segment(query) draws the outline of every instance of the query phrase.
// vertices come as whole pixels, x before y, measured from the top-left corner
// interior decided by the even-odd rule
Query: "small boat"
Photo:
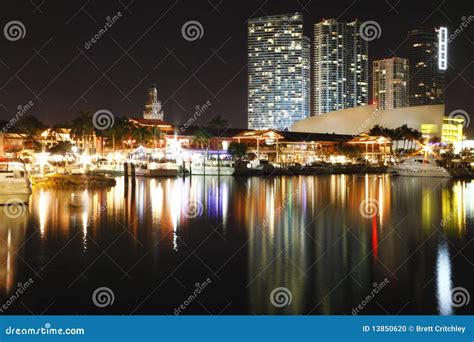
[[[25,166],[24,162],[5,159],[0,159],[0,205],[21,204],[28,204],[31,193],[31,186]]]
[[[391,166],[388,171],[394,173],[400,176],[425,177],[435,177],[448,178],[452,177],[448,170],[441,166],[437,164],[437,160],[432,157],[413,157],[405,160],[398,165]]]
[[[93,175],[94,174],[105,174],[115,176],[120,176],[124,175],[124,168],[123,163],[115,162],[108,161],[107,159],[102,159],[97,162],[96,167],[96,168],[92,170]]]
[[[217,160],[207,160],[203,163],[202,161],[193,162],[190,167],[191,175],[208,175],[212,176],[215,175],[226,176],[232,176],[235,170],[234,166],[234,162],[231,160],[221,160],[218,164]]]
[[[135,172],[136,176],[149,177],[176,177],[180,172],[180,168],[176,162],[170,161],[166,161],[162,162],[154,162],[142,163],[136,164]]]

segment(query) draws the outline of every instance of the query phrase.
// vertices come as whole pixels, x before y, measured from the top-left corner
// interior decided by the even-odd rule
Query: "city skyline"
[[[207,2],[200,4],[209,11],[204,16],[196,13],[193,6],[188,6],[178,22],[171,24],[178,14],[180,2],[173,7],[174,1],[162,5],[170,11],[158,22],[159,16],[147,14],[146,8],[136,5],[131,14],[119,3],[110,1],[110,6],[97,9],[91,4],[84,11],[79,7],[73,10],[58,6],[45,6],[24,18],[27,34],[25,39],[16,42],[0,41],[6,52],[2,57],[3,71],[0,117],[7,120],[17,107],[33,99],[35,104],[30,112],[48,123],[56,123],[61,119],[73,119],[82,108],[107,108],[117,116],[140,116],[143,110],[144,93],[151,83],[156,82],[165,113],[165,121],[185,122],[195,107],[209,101],[213,104],[196,124],[203,124],[217,114],[223,115],[233,127],[245,127],[247,121],[246,30],[247,18],[301,11],[305,21],[304,34],[310,38],[313,24],[325,18],[342,16],[341,20],[374,20],[381,24],[382,36],[369,43],[369,64],[375,59],[386,58],[394,51],[397,56],[406,57],[401,45],[407,32],[422,23],[427,26],[446,24],[452,33],[461,23],[461,16],[468,12],[461,4],[455,8],[439,7],[450,19],[426,3],[397,5],[394,10],[386,4],[380,5],[358,2],[350,8],[350,2],[328,6],[325,2],[311,3],[305,8],[296,2],[276,2],[270,7],[263,2],[250,6],[221,5],[218,12]],[[470,38],[470,28],[449,44],[450,59],[447,74],[447,114],[460,108],[470,113],[472,99],[467,95],[470,89],[472,69],[465,53],[453,55],[452,51],[466,51],[472,46],[466,38]],[[87,50],[84,45],[100,28],[107,17],[121,10],[123,15],[106,34]],[[181,36],[182,24],[194,18],[202,24],[204,32],[200,40],[188,41]],[[59,13],[57,21],[38,30],[39,24],[53,13]],[[17,18],[7,6],[4,12],[8,18]],[[32,12],[31,4],[24,2],[25,13]],[[143,25],[130,30],[139,18]],[[388,24],[398,22],[396,29]],[[229,18],[230,13],[235,14],[236,19]],[[55,53],[59,49],[68,53]],[[42,50],[42,42],[46,43],[51,39]],[[35,38],[35,45],[29,39]],[[403,16],[404,22],[398,21]]]

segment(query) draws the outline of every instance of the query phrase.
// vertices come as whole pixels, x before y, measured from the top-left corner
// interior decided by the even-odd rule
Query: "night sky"
[[[304,14],[306,34],[312,39],[312,24],[326,18],[336,17],[342,20],[375,20],[381,25],[382,37],[369,43],[369,66],[372,60],[395,55],[404,57],[403,44],[408,30],[419,25],[432,26],[447,25],[451,32],[460,26],[463,16],[474,15],[473,1],[421,1],[417,0],[357,1],[319,1],[315,0],[281,1],[180,0],[176,1],[112,0],[92,1],[36,0],[2,0],[0,7],[0,20],[2,31],[0,38],[0,119],[9,120],[18,106],[33,101],[34,105],[30,112],[48,124],[64,122],[76,116],[81,109],[108,109],[118,116],[141,116],[144,106],[146,87],[156,82],[160,98],[164,105],[165,121],[178,124],[186,121],[193,113],[195,107],[210,101],[212,105],[198,120],[197,124],[203,124],[219,113],[234,127],[247,127],[247,22],[249,18],[282,13],[300,12]],[[474,108],[474,21],[449,45],[449,66],[446,82],[446,114],[460,108],[472,115]],[[4,25],[13,20],[21,21],[26,29],[26,37],[16,41],[8,41],[3,34]],[[181,32],[182,25],[191,19],[201,23],[204,30],[202,37],[194,41],[184,39]],[[84,45],[106,24],[106,17],[116,15],[120,10],[122,17],[87,50]],[[474,121],[468,129],[474,134]]]

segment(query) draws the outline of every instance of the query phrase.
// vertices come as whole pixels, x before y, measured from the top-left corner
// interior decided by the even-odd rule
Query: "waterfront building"
[[[368,42],[360,36],[360,21],[344,22],[333,19],[328,19],[314,25],[313,68],[313,115],[317,115],[338,110],[366,105],[368,104]]]
[[[301,13],[293,13],[249,19],[248,24],[248,128],[253,129],[275,129],[286,130],[292,123],[310,117],[310,40],[303,35],[303,17]]]
[[[445,64],[447,60],[447,52],[445,48],[441,49],[440,42],[441,37],[439,32],[444,32],[443,37],[446,32],[444,28],[442,30],[433,28],[418,28],[408,32],[407,41],[407,56],[409,60],[410,66],[409,99],[409,106],[415,106],[437,104],[443,104],[444,100]]]
[[[409,68],[409,63],[407,59],[396,57],[373,61],[373,71],[372,75],[373,83],[373,100],[378,109],[390,109],[408,107],[409,103],[408,98]]]
[[[162,109],[161,101],[158,100],[158,94],[156,86],[152,85],[147,92],[147,97],[145,105],[145,110],[143,113],[143,118],[149,120],[159,120],[164,121],[164,113]]]
[[[445,105],[431,105],[379,110],[375,104],[374,104],[366,106],[341,110],[309,118],[296,123],[291,126],[290,131],[307,132],[313,132],[341,134],[348,134],[356,136],[367,132],[376,125],[387,128],[392,129],[398,128],[404,125],[410,128],[418,130],[428,139],[435,137],[440,138],[442,143],[451,144],[462,140],[463,134],[463,126],[464,120],[461,118],[451,118],[444,116]]]

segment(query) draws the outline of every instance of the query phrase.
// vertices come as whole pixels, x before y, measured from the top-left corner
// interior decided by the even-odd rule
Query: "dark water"
[[[364,176],[333,175],[312,177],[247,178],[138,179],[135,188],[125,189],[123,179],[118,178],[116,187],[105,190],[35,190],[30,205],[22,212],[12,214],[0,208],[0,304],[5,303],[3,314],[174,314],[179,307],[182,314],[350,314],[360,305],[358,314],[473,314],[474,297],[468,304],[465,296],[474,295],[473,279],[474,183],[453,180]],[[114,303],[103,308],[97,307],[92,299],[94,290],[107,286],[114,294]],[[464,291],[461,306],[450,295],[459,288]],[[272,302],[272,290],[285,287],[284,293]],[[17,291],[31,278],[33,282],[22,294]],[[278,308],[281,299],[289,305]]]

